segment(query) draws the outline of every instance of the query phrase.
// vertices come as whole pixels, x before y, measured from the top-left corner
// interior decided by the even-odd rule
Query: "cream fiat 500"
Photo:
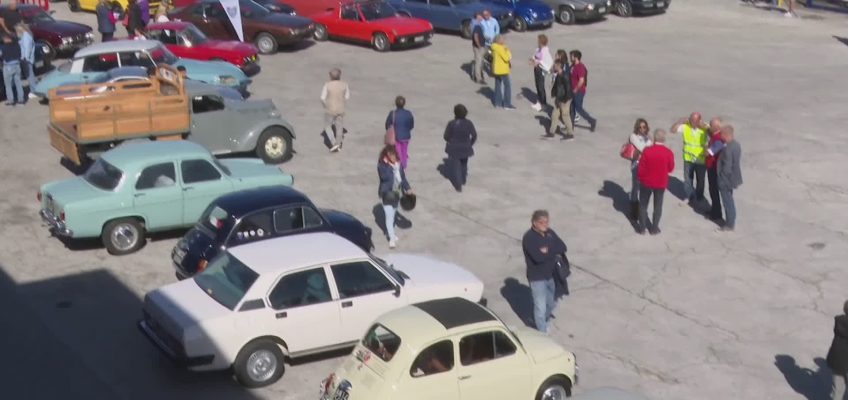
[[[509,329],[496,315],[482,306],[460,297],[421,302],[381,315],[338,369],[321,383],[321,400],[484,400],[502,399],[507,400],[555,400],[570,397],[572,388],[577,381],[576,356],[545,335],[528,328]]]

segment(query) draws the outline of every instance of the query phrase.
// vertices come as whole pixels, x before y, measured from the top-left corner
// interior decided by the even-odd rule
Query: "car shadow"
[[[608,20],[607,16],[602,16],[601,18],[586,20],[576,20],[573,25],[579,26],[583,26],[592,25],[604,22]]]
[[[845,45],[848,46],[848,38],[836,36],[837,35],[833,35],[833,38]]]
[[[314,40],[311,39],[307,40],[302,40],[298,42],[288,45],[282,45],[278,46],[278,53],[292,53],[308,49],[315,45],[316,43]],[[262,55],[265,56],[270,56],[274,54]]]
[[[635,220],[630,219],[630,199],[629,194],[622,186],[615,182],[608,180],[604,180],[602,188],[598,191],[598,195],[611,199],[614,210],[622,214],[630,224],[632,228],[636,229],[637,223]]]
[[[515,278],[510,277],[505,279],[503,285],[500,290],[502,297],[506,299],[512,310],[527,327],[536,328],[533,319],[532,295],[529,286],[520,282]]]
[[[818,357],[813,360],[816,366],[816,370],[799,366],[793,357],[785,354],[775,355],[774,364],[784,376],[787,382],[793,390],[808,400],[829,400],[831,397],[832,371],[827,367],[826,361],[822,358]]]

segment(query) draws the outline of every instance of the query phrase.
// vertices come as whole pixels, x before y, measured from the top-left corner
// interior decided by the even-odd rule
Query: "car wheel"
[[[52,63],[52,60],[56,57],[56,53],[54,48],[49,42],[41,40],[43,41],[37,41],[36,46],[40,45],[43,50],[42,61],[44,66],[44,70],[49,70]]]
[[[380,52],[384,52],[390,50],[390,43],[388,37],[383,32],[375,33],[372,39],[372,45],[374,49]]]
[[[140,221],[134,218],[123,218],[109,221],[104,227],[102,231],[101,238],[103,244],[109,253],[113,255],[124,255],[132,253],[140,249],[145,242],[145,230]]]
[[[461,26],[460,33],[461,37],[465,39],[471,39],[472,33],[471,22],[469,21],[464,21]]]
[[[519,16],[515,18],[513,23],[513,27],[516,31],[521,32],[526,31],[528,27],[528,23],[527,22],[524,18]]]
[[[570,379],[560,376],[556,376],[548,379],[540,386],[536,396],[536,400],[560,400],[571,396],[571,389],[572,385]]]
[[[313,36],[316,41],[326,41],[328,38],[328,32],[326,26],[320,24],[316,24],[314,29]]]
[[[563,6],[558,11],[557,18],[560,23],[566,25],[572,25],[575,21],[575,17],[574,12],[571,8]]]
[[[257,340],[246,345],[239,353],[234,363],[234,372],[238,381],[245,387],[256,388],[269,385],[280,379],[284,373],[284,356],[278,345],[268,340]]]
[[[629,17],[633,15],[632,5],[629,0],[617,0],[615,8],[616,14],[622,17]]]
[[[290,160],[293,154],[292,143],[292,135],[284,128],[277,126],[272,126],[264,130],[257,142],[256,151],[257,156],[263,160],[266,164],[278,164]]]
[[[275,38],[271,34],[263,32],[258,35],[255,40],[255,45],[259,50],[261,54],[271,54],[275,53],[278,49],[278,44]]]
[[[70,11],[75,12],[79,12],[80,10],[80,5],[79,0],[68,0],[68,4]]]

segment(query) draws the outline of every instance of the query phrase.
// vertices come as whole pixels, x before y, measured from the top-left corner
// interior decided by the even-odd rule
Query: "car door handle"
[[[353,306],[353,302],[351,301],[345,301],[341,303],[341,306],[344,308],[351,307]]]
[[[464,376],[459,376],[458,379],[461,380],[466,380],[472,377],[470,376],[472,375],[462,375]]]
[[[135,198],[139,197],[145,196],[145,193],[135,193],[134,196],[135,197],[137,197]]]
[[[275,317],[278,319],[287,318],[287,312],[279,312],[275,314]]]
[[[195,188],[193,187],[185,187],[181,190],[186,191],[192,190]]]

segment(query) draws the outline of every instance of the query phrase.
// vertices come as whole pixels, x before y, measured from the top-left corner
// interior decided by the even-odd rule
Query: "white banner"
[[[243,32],[241,15],[240,13],[239,0],[219,0],[225,11],[232,25],[239,37],[240,41],[244,41],[244,37]]]

